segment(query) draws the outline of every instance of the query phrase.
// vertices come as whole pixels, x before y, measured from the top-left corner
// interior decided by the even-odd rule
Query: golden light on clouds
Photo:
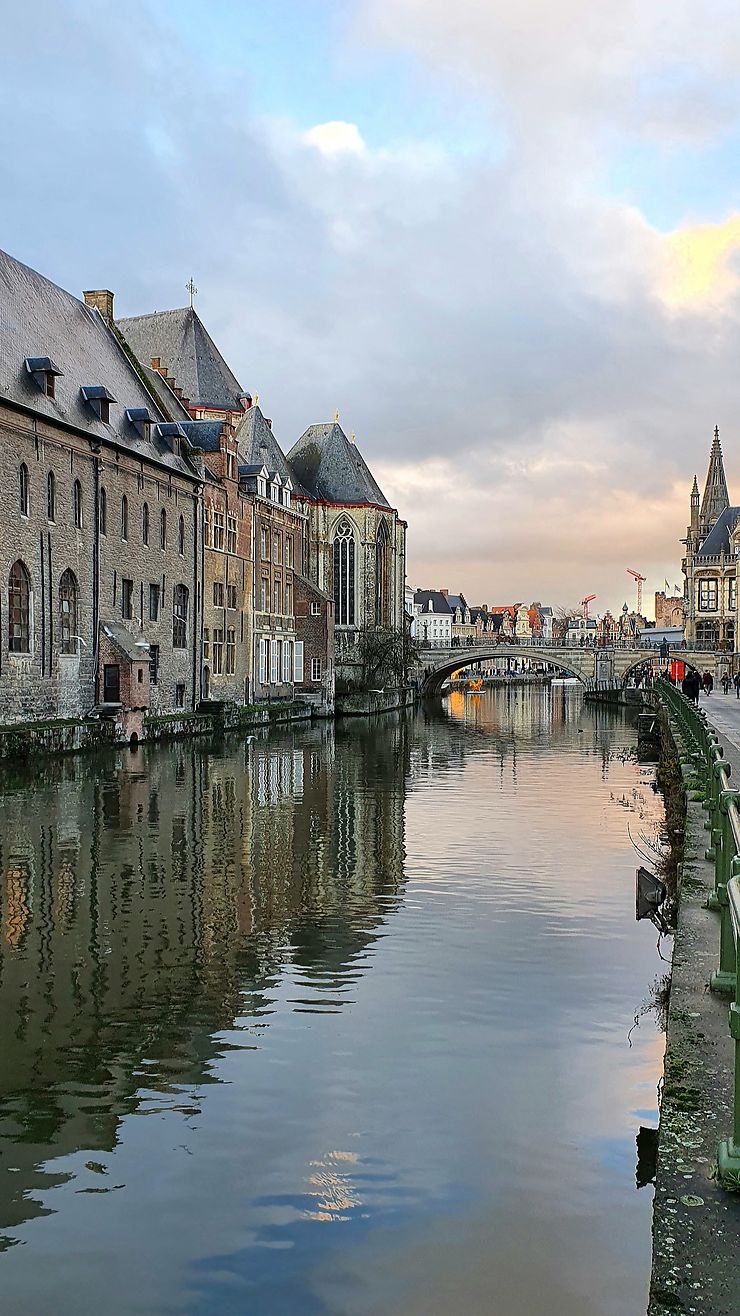
[[[661,285],[661,298],[666,305],[675,310],[690,309],[704,310],[712,306],[719,307],[737,292],[740,280],[737,257],[740,250],[740,214],[732,214],[724,222],[717,224],[705,224],[681,228],[666,237],[666,266]]]

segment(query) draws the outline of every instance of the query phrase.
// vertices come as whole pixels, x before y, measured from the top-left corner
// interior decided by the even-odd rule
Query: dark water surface
[[[662,813],[650,770],[634,763],[635,730],[618,714],[584,707],[576,690],[559,688],[452,698],[441,715],[306,729],[251,743],[191,744],[56,761],[33,786],[10,780],[0,801],[0,1236],[0,1310],[5,1314],[246,1313],[257,1316],[639,1316],[646,1309],[652,1188],[635,1188],[635,1138],[640,1124],[654,1124],[663,1039],[651,1017],[626,1037],[661,965],[651,925],[634,923],[634,854],[626,831],[653,833]]]

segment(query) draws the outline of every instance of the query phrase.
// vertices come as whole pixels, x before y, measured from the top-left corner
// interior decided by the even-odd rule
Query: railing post
[[[721,915],[720,944],[720,967],[710,976],[710,989],[719,993],[733,992],[736,986],[736,953],[731,912],[728,893],[728,884],[731,878],[740,876],[740,857],[735,853],[734,838],[730,817],[730,809],[733,805],[736,809],[740,803],[740,791],[724,790],[720,797],[721,841],[715,865],[715,885],[716,905]]]
[[[721,1143],[718,1152],[718,1169],[720,1181],[729,1187],[736,1189],[740,1186],[740,997],[736,972],[734,987],[735,999],[730,1006],[729,1015],[729,1029],[734,1042],[734,1083],[733,1106],[733,1129],[731,1137]],[[737,937],[737,911],[740,900],[740,885],[734,876],[728,893],[733,938]]]

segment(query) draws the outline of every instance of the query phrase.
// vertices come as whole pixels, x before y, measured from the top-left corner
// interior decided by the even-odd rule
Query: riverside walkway
[[[733,1132],[733,1113],[740,1098],[735,1092],[735,1047],[728,1020],[728,1008],[738,988],[727,994],[709,990],[709,984],[720,964],[720,913],[706,906],[720,889],[717,879],[725,874],[721,850],[728,859],[731,843],[727,817],[720,830],[706,831],[707,805],[691,797],[702,792],[689,789],[681,898],[674,945],[653,1227],[653,1268],[649,1316],[664,1316],[668,1313],[695,1313],[699,1316],[736,1316],[740,1309],[740,1195],[717,1177],[718,1148]],[[701,698],[701,710],[718,735],[724,759],[730,764],[730,785],[740,786],[740,702],[733,691],[727,697],[720,692]],[[690,748],[675,715],[675,707],[706,729],[704,719],[695,718],[679,695],[672,693],[666,698],[679,750],[691,749],[695,765],[684,766],[684,777],[691,783],[708,778],[692,735]],[[715,844],[715,861],[704,854],[712,840]],[[719,815],[709,808],[709,822],[716,823]]]

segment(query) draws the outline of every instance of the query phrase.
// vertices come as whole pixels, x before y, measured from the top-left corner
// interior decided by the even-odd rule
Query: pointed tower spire
[[[691,509],[690,516],[690,532],[694,534],[698,534],[699,522],[700,494],[696,475],[695,475],[691,493],[690,504]]]
[[[729,498],[723,463],[723,459],[718,427],[715,427],[713,443],[711,448],[708,472],[701,508],[700,517],[703,527],[711,528],[725,509],[729,506]]]

